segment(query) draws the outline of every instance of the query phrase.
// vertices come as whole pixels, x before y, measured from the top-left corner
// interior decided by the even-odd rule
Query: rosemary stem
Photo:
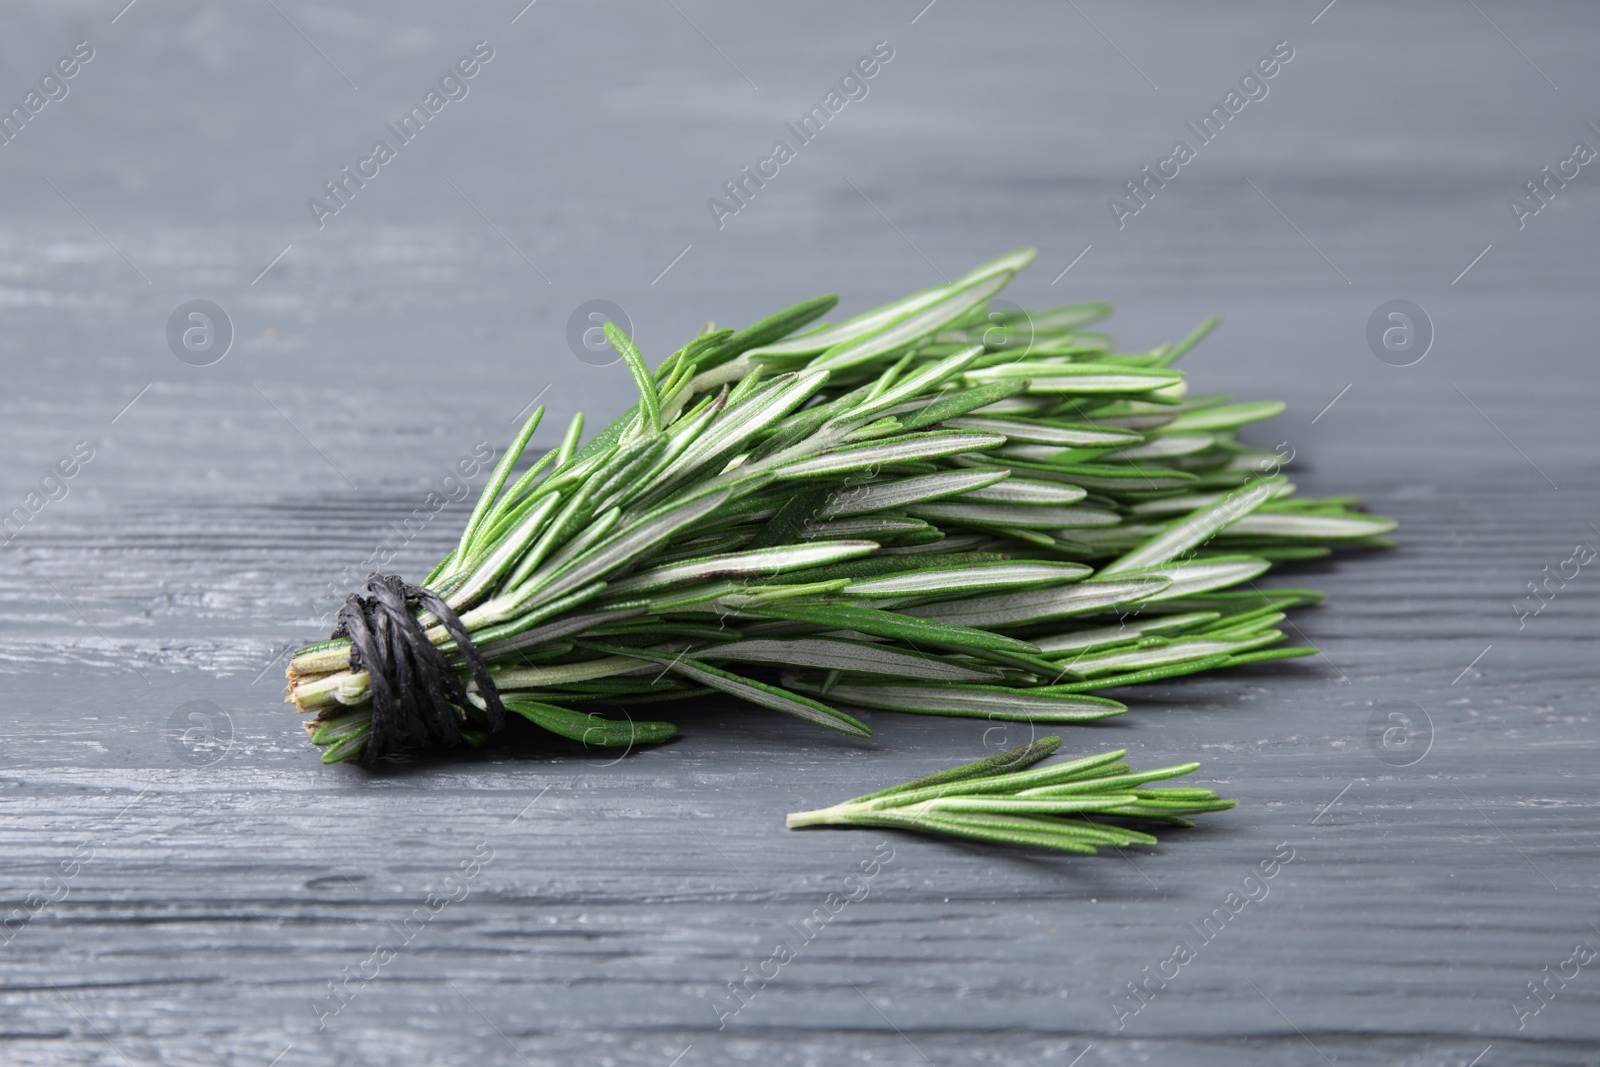
[[[348,669],[351,646],[346,642],[341,646],[321,647],[309,652],[300,652],[290,659],[289,671],[291,677],[327,674]]]
[[[786,814],[785,826],[790,828],[818,825],[835,825],[844,824],[849,821],[846,810],[851,805],[837,805],[832,807]]]
[[[346,670],[292,686],[290,690],[290,697],[297,708],[303,712],[318,710],[340,704],[352,706],[366,701],[369,676],[366,671],[352,672]]]

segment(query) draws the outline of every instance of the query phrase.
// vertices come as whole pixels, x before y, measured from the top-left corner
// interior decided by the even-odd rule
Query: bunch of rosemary
[[[1121,820],[1187,827],[1194,825],[1182,816],[1230,809],[1237,804],[1203,787],[1147,787],[1147,783],[1186,775],[1199,768],[1198,762],[1133,773],[1123,759],[1127,750],[1116,750],[1032,770],[1024,769],[1052,754],[1062,744],[1059,736],[1049,736],[1013,750],[819,810],[789,814],[786,824],[792,828],[821,825],[886,827],[1007,844],[1028,845],[1093,855],[1099,846],[1154,845],[1158,840],[1151,834],[1120,825]]]
[[[672,723],[600,717],[588,705],[634,706],[722,693],[854,735],[869,731],[840,706],[1065,724],[1119,714],[1125,706],[1092,691],[1315,651],[1281,647],[1284,610],[1321,599],[1311,590],[1258,590],[1252,582],[1276,563],[1325,556],[1333,546],[1376,547],[1395,523],[1358,511],[1356,498],[1295,499],[1278,455],[1239,443],[1238,428],[1281,412],[1283,405],[1192,395],[1174,362],[1216,323],[1210,319],[1179,344],[1119,353],[1107,335],[1083,328],[1111,310],[1101,302],[1029,314],[991,310],[990,301],[1035,254],[1028,248],[1001,257],[958,279],[831,326],[813,324],[837,298],[814,298],[739,331],[708,328],[652,371],[625,334],[606,328],[638,385],[640,402],[584,444],[579,414],[558,444],[513,481],[511,476],[544,411],[536,410],[499,463],[454,548],[422,583],[458,612],[506,707],[559,736],[618,747],[671,737]],[[372,726],[368,671],[351,668],[351,642],[339,638],[299,650],[289,665],[289,695],[328,762],[363,758]],[[459,735],[474,744],[488,736],[484,701],[445,625],[418,607],[428,637],[462,672]]]

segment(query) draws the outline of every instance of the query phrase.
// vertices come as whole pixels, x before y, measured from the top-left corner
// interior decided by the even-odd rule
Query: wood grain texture
[[[712,3],[620,9],[402,4],[188,12],[156,5],[19,9],[0,49],[14,95],[78,38],[93,39],[97,58],[0,155],[9,198],[0,207],[0,511],[82,439],[95,456],[0,552],[0,913],[0,1062],[23,1064],[924,1064],[1600,1064],[1600,960],[1564,980],[1535,1015],[1527,987],[1600,938],[1595,574],[1587,568],[1521,623],[1512,602],[1598,531],[1595,196],[1588,168],[1519,231],[1504,201],[1600,119],[1590,6],[1314,5],[958,5],[866,9],[836,5],[766,13]],[[627,406],[629,376],[573,358],[564,335],[572,309],[597,296],[623,304],[652,359],[711,318],[737,325],[807,294],[837,290],[857,310],[1024,242],[1041,261],[1008,295],[1026,306],[1111,297],[1119,340],[1147,346],[1218,310],[1226,325],[1185,361],[1199,388],[1290,402],[1256,439],[1291,443],[1306,492],[1358,492],[1401,523],[1399,551],[1286,570],[1270,581],[1323,588],[1330,601],[1291,620],[1323,656],[1131,691],[1128,715],[1069,733],[1067,748],[1127,747],[1138,764],[1202,759],[1200,778],[1242,803],[1149,849],[1068,858],[866,832],[784,831],[781,817],[1026,741],[1030,728],[863,712],[876,736],[856,741],[717,700],[679,713],[680,740],[618,759],[520,736],[492,751],[379,771],[321,766],[280,693],[283,652],[325,633],[338,593],[382,547],[414,578],[451,544],[465,505],[405,525],[479,440],[503,447],[519,409],[541,396],[550,437],[579,408],[602,420]],[[304,203],[479,37],[497,50],[471,89],[319,231]],[[1280,38],[1297,50],[1271,89],[1120,232],[1105,203]],[[872,87],[719,231],[704,205],[878,39],[896,48]],[[235,348],[213,367],[180,364],[163,337],[172,308],[197,296],[218,301],[234,320]],[[1377,361],[1363,338],[1372,309],[1399,296],[1426,307],[1437,334],[1427,359],[1404,369]],[[1428,716],[1432,747],[1408,768],[1375,757],[1368,724],[1397,701]],[[894,852],[865,895],[830,915],[826,903],[884,840]],[[1134,1013],[1126,993],[1182,941],[1195,954]],[[794,953],[735,1015],[728,986],[762,970],[781,940]],[[1248,874],[1289,849],[1264,898],[1227,910]],[[173,735],[208,714],[219,743],[196,754]]]

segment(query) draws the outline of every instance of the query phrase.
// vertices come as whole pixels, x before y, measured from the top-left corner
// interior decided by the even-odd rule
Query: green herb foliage
[[[670,738],[671,723],[595,713],[722,694],[856,736],[870,731],[844,707],[1055,723],[1088,721],[1123,712],[1124,705],[1092,692],[1312,652],[1282,646],[1284,613],[1321,595],[1257,585],[1270,568],[1343,548],[1378,548],[1395,523],[1360,511],[1356,498],[1298,499],[1279,455],[1238,441],[1240,428],[1279,413],[1283,405],[1193,394],[1174,361],[1216,324],[1210,319],[1180,344],[1120,353],[1106,334],[1084,328],[1111,310],[1100,302],[1029,313],[991,309],[990,300],[1034,255],[1024,248],[957,279],[831,326],[815,324],[837,301],[816,297],[738,332],[709,328],[654,369],[620,331],[608,334],[639,386],[641,402],[585,442],[579,415],[545,455],[516,473],[544,413],[536,409],[500,462],[453,549],[424,581],[461,615],[509,708],[547,731],[595,745],[626,746]],[[370,726],[366,673],[349,669],[349,642],[334,639],[303,649],[291,660],[289,693],[328,762],[359,758]],[[484,740],[485,716],[469,684],[463,736]],[[431,640],[456,655],[445,629],[424,612]]]
[[[826,808],[787,815],[787,826],[875,826],[1003,844],[1034,846],[1093,855],[1099,846],[1155,845],[1156,837],[1125,824],[1131,822],[1186,827],[1194,825],[1183,816],[1230,809],[1237,804],[1206,788],[1152,787],[1149,783],[1186,775],[1198,769],[1196,762],[1134,773],[1123,760],[1126,750],[1116,750],[1042,767],[1032,766],[1057,751],[1062,738],[1053,735],[1009,751]]]

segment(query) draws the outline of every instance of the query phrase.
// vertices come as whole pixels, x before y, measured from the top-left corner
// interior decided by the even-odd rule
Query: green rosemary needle
[[[1106,819],[1187,827],[1193,825],[1184,816],[1230,809],[1237,804],[1205,788],[1152,787],[1147,783],[1179,777],[1199,769],[1197,762],[1133,773],[1123,760],[1126,750],[1116,750],[1043,767],[1028,768],[1054,753],[1062,743],[1059,736],[1049,736],[1013,750],[822,809],[788,814],[785,824],[791,828],[814,826],[876,826],[1004,844],[1028,845],[1093,855],[1101,845],[1156,844],[1153,835]]]

